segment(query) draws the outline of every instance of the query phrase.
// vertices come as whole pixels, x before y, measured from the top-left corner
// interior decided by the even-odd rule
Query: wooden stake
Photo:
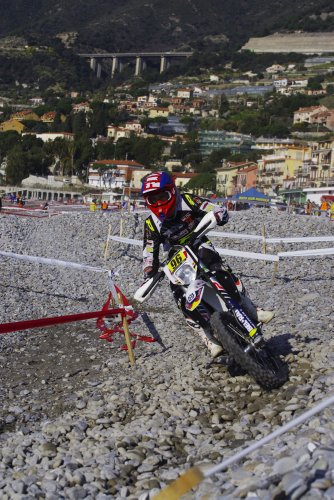
[[[129,331],[127,319],[125,315],[124,315],[122,320],[125,337],[126,343],[128,350],[128,354],[130,363],[134,365],[135,363],[135,358],[131,343],[131,340]],[[118,295],[118,300],[120,305],[124,305],[123,302],[122,296],[119,292]]]
[[[106,261],[109,248],[110,243],[110,239],[112,228],[111,224],[109,224],[107,239],[104,249],[104,261],[105,259]]]
[[[276,276],[278,271],[279,261],[275,261],[274,264],[273,268],[273,272],[271,282],[271,286],[273,286],[275,282]],[[278,253],[282,251],[282,245],[279,245],[278,249]]]
[[[262,253],[266,254],[267,253],[266,238],[266,230],[265,225],[263,225],[262,230],[263,242],[262,249]]]
[[[124,236],[123,235],[123,213],[121,213],[120,224],[120,237]]]

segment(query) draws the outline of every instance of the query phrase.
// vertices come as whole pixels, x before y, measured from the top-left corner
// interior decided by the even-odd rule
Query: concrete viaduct
[[[90,66],[93,71],[96,72],[98,79],[101,75],[101,65],[97,60],[108,59],[112,59],[112,65],[111,78],[117,73],[122,71],[125,59],[135,59],[135,76],[140,76],[146,65],[146,58],[160,58],[160,73],[162,73],[170,66],[171,59],[178,58],[187,58],[192,56],[193,52],[130,52],[126,53],[107,53],[85,54],[81,53],[77,56],[90,59]]]
[[[20,187],[16,186],[5,186],[2,188],[6,195],[13,195],[17,196],[19,193],[27,199],[42,201],[57,201],[62,202],[70,200],[74,200],[82,196],[82,194],[74,191],[48,188],[38,188],[23,186]]]

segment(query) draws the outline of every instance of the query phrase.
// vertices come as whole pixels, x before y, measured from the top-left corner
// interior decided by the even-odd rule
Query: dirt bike
[[[148,298],[165,276],[175,285],[181,286],[185,297],[185,308],[193,312],[197,308],[206,310],[208,326],[211,332],[228,353],[230,360],[256,380],[262,388],[269,390],[282,386],[288,379],[289,373],[287,364],[271,349],[264,339],[260,323],[255,323],[236,300],[229,295],[217,278],[216,274],[208,269],[198,256],[198,251],[203,243],[202,238],[209,231],[218,224],[212,211],[205,215],[184,245],[173,246],[169,251],[168,256],[158,273],[143,284],[136,292],[134,296],[135,300],[142,302]]]

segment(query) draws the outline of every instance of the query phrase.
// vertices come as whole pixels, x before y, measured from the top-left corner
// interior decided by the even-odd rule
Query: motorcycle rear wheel
[[[216,311],[211,318],[211,326],[217,339],[221,342],[225,349],[238,365],[243,369],[263,388],[267,390],[271,390],[279,388],[288,380],[289,374],[288,365],[270,350],[268,346],[265,346],[260,349],[253,348],[246,352],[244,350],[247,344],[233,332],[230,332],[227,327],[223,324],[220,313]]]

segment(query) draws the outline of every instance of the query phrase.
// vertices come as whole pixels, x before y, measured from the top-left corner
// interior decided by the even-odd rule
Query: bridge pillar
[[[101,64],[98,63],[97,66],[97,74],[96,72],[97,78],[99,78],[101,77],[101,71],[102,69]]]
[[[116,72],[119,68],[119,58],[117,57],[113,57],[112,60],[112,68],[111,77],[113,78]]]
[[[162,73],[169,68],[170,64],[170,58],[167,57],[163,55],[162,57],[161,55],[160,66],[160,73]]]
[[[140,75],[142,71],[143,65],[143,61],[141,56],[137,56],[136,58],[135,71],[135,76],[140,76]]]
[[[96,63],[96,58],[91,58],[90,61],[90,67],[95,73],[96,67],[97,61]]]

